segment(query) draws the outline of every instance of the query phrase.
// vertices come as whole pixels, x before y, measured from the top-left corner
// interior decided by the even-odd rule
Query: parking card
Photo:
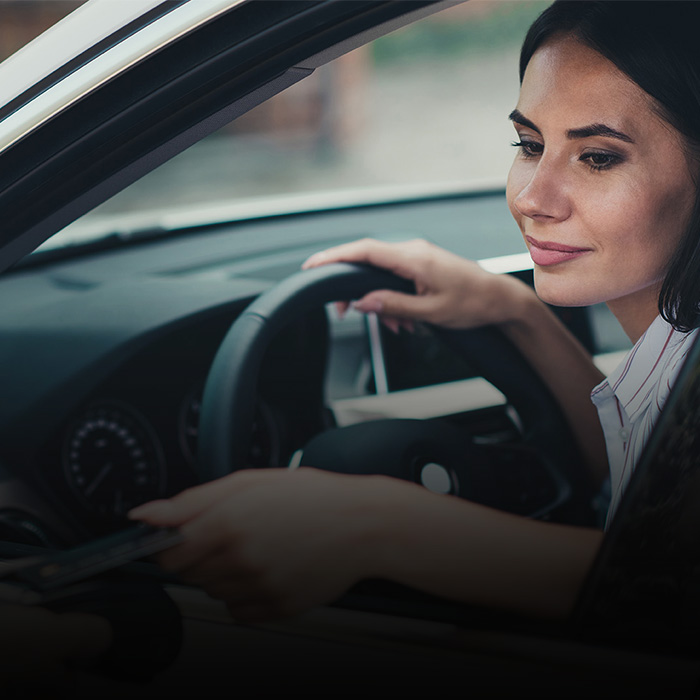
[[[38,592],[52,591],[72,583],[84,580],[127,563],[156,553],[176,544],[182,540],[182,536],[176,528],[155,528],[142,523],[126,530],[65,550],[55,551],[47,555],[35,556],[0,563],[0,578],[13,579]]]

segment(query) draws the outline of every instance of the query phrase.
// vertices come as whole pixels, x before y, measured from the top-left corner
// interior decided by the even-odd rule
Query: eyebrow
[[[634,143],[634,140],[626,134],[604,124],[596,123],[581,128],[571,129],[567,131],[567,137],[571,139],[578,139],[587,138],[593,136],[600,136],[618,139],[628,143]],[[519,110],[515,109],[509,115],[510,120],[535,131],[536,133],[541,134],[540,130],[535,124],[524,116]]]

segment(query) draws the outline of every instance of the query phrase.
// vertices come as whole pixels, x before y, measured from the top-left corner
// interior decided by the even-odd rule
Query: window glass
[[[364,188],[494,184],[503,186],[512,156],[513,131],[507,117],[518,97],[518,49],[528,25],[549,2],[471,0],[404,28],[344,56],[179,155],[92,212],[88,217],[98,217],[236,203],[254,198]]]

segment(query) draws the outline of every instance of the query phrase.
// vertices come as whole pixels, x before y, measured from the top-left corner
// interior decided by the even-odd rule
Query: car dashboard
[[[10,343],[3,344],[9,379],[4,383],[14,409],[3,417],[3,467],[39,494],[49,507],[33,506],[43,513],[31,524],[21,524],[49,544],[56,537],[88,537],[119,527],[129,509],[148,500],[173,494],[199,481],[195,466],[198,410],[207,371],[220,342],[234,319],[263,286],[259,282],[198,284],[194,294],[186,281],[136,281],[103,287],[53,291],[43,308],[35,308],[30,322],[20,314],[3,320]],[[286,463],[297,445],[322,428],[322,383],[326,351],[326,320],[322,310],[296,322],[270,346],[262,370],[250,466],[265,467]],[[67,523],[70,531],[61,536],[59,523]],[[17,511],[11,496],[6,506]]]
[[[125,526],[127,510],[150,499],[171,495],[199,482],[196,460],[199,404],[210,364],[228,328],[254,297],[299,269],[306,256],[325,247],[368,235],[390,241],[422,236],[474,258],[498,254],[499,238],[484,239],[489,227],[501,229],[504,205],[502,192],[270,217],[189,229],[153,239],[146,237],[107,250],[31,256],[0,278],[0,293],[6,301],[0,309],[0,369],[5,399],[0,405],[0,537],[5,540],[63,548]],[[342,322],[329,306],[291,322],[269,347],[262,365],[249,463],[251,467],[288,466],[311,437],[327,428],[383,417],[456,415],[485,441],[510,440],[517,431],[517,420],[501,395],[423,330],[395,337],[375,321],[351,312]],[[569,322],[587,343],[595,342],[589,319],[583,310]],[[467,240],[461,229],[466,216],[478,230]]]

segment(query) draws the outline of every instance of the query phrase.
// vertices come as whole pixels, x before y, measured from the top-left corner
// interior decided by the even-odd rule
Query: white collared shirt
[[[667,399],[671,388],[699,329],[686,333],[675,331],[661,316],[657,317],[612,374],[592,391],[591,398],[598,411],[605,438],[610,472],[611,500],[607,516],[606,527],[610,523],[634,469]]]

